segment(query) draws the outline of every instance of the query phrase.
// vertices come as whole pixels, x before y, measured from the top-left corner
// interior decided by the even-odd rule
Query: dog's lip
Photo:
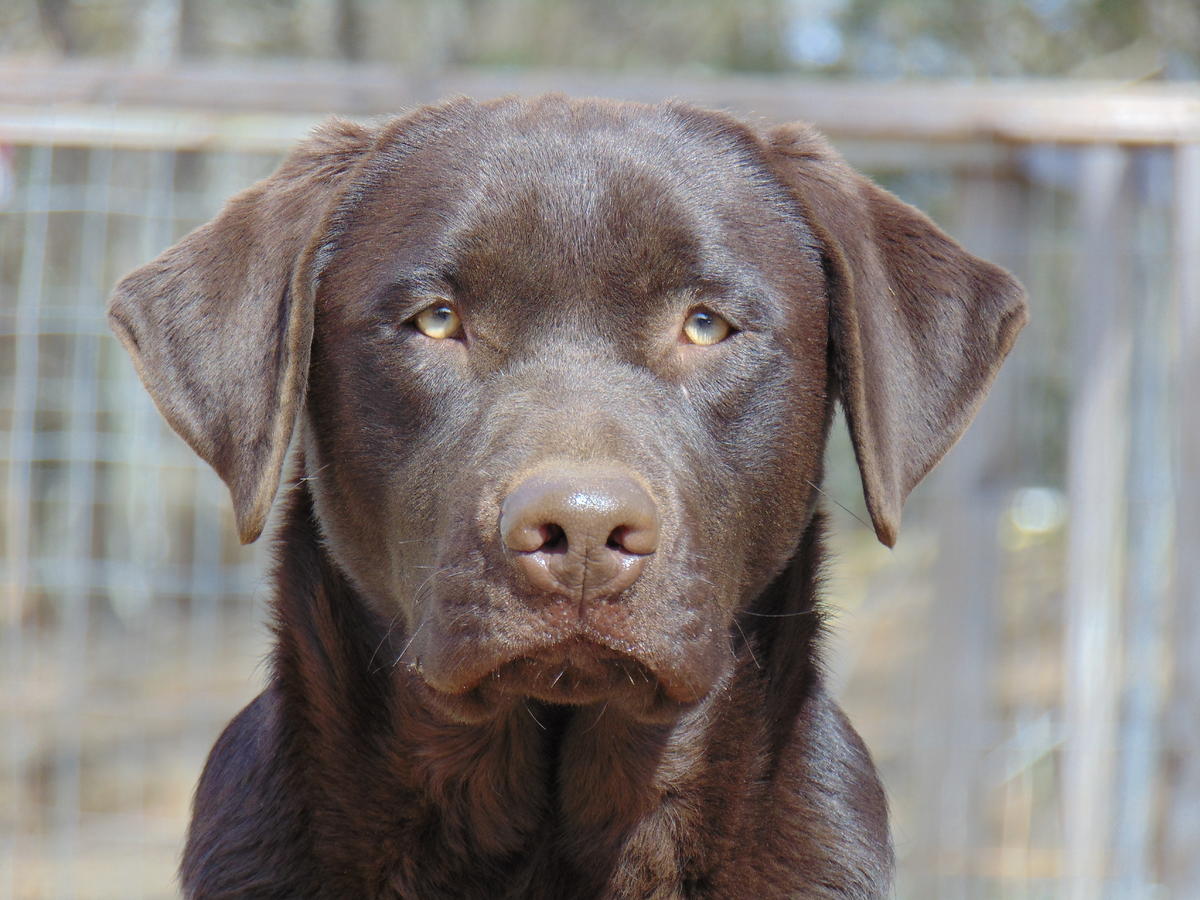
[[[420,672],[426,684],[436,692],[451,696],[463,696],[482,689],[494,690],[499,693],[532,696],[552,702],[578,703],[594,701],[616,691],[660,693],[673,703],[687,705],[697,702],[707,694],[707,689],[700,690],[667,672],[659,672],[640,655],[635,646],[610,636],[591,633],[589,629],[582,630],[562,639],[544,641],[465,666],[449,678],[434,678],[427,669]]]
[[[658,690],[659,682],[645,664],[631,656],[584,638],[576,638],[540,648],[505,662],[483,679],[482,684],[494,679],[496,690],[501,693],[531,696],[551,702],[590,702],[618,689],[625,690],[626,682],[633,690]]]

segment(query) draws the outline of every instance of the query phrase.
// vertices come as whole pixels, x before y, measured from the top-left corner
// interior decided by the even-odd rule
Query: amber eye
[[[431,306],[419,313],[413,321],[417,329],[430,338],[439,339],[445,339],[457,337],[461,332],[461,321],[459,316],[452,307],[443,303]]]
[[[706,309],[696,309],[689,313],[683,325],[683,333],[688,342],[701,346],[708,346],[716,344],[726,339],[734,331],[729,322],[719,315]]]

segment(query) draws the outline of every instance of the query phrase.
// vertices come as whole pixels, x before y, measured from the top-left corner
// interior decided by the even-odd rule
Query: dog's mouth
[[[558,706],[581,706],[613,703],[639,718],[657,720],[676,714],[700,701],[707,692],[691,690],[682,683],[659,675],[648,665],[633,655],[586,636],[575,636],[568,639],[531,648],[516,656],[504,659],[494,664],[479,664],[470,675],[463,673],[450,683],[438,683],[427,670],[420,673],[438,705],[457,716],[472,719],[486,716],[525,700],[534,700]]]
[[[503,663],[482,680],[480,685],[501,694],[523,696],[554,704],[580,705],[603,701],[619,694],[657,694],[663,687],[647,666],[630,656],[613,650],[588,639],[578,638],[543,648]]]
[[[514,595],[510,589],[481,581],[477,590],[466,591],[461,582],[453,585],[455,590],[426,604],[404,654],[406,667],[421,680],[428,701],[462,718],[491,718],[527,700],[558,706],[612,705],[636,718],[660,720],[703,702],[724,675],[729,661],[727,631],[712,613],[717,603],[702,603],[698,597],[634,599],[592,604],[583,614],[579,602]]]

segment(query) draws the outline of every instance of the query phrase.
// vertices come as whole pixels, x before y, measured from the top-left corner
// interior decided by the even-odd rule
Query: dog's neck
[[[815,678],[814,654],[808,650],[820,629],[813,596],[819,558],[820,516],[815,517],[791,564],[742,618],[730,637],[735,663],[726,683],[744,681],[736,690],[719,689],[670,724],[639,723],[604,705],[565,709],[528,701],[480,724],[457,723],[422,699],[426,692],[409,681],[417,677],[379,652],[390,624],[362,600],[329,557],[318,532],[306,483],[296,480],[277,537],[276,644],[273,691],[288,709],[291,732],[277,737],[300,761],[295,771],[320,774],[297,786],[311,815],[315,847],[347,857],[327,860],[338,870],[364,867],[363,845],[377,849],[383,858],[407,853],[458,854],[475,865],[491,859],[499,876],[514,877],[512,861],[551,855],[576,872],[642,872],[655,877],[680,875],[656,870],[676,863],[659,852],[663,832],[702,832],[709,816],[731,821],[729,804],[753,802],[744,785],[769,781],[775,754],[728,754],[725,760],[698,766],[720,732],[723,742],[779,750]],[[708,772],[703,786],[689,782],[698,770]],[[782,723],[780,734],[767,733],[768,723]],[[346,835],[350,828],[372,833]]]

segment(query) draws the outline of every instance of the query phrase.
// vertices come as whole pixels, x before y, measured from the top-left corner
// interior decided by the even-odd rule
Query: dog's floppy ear
[[[350,172],[372,144],[372,130],[336,121],[321,128],[292,152],[274,174],[234,197],[215,218],[118,283],[109,306],[109,323],[132,357],[139,375],[168,423],[219,473],[231,492],[241,541],[248,544],[259,536],[270,510],[306,383],[313,328],[313,288],[310,263],[319,226]]]
[[[895,544],[905,497],[965,431],[1027,317],[1024,290],[1007,271],[969,254],[925,216],[856,172],[810,127],[794,123],[770,132],[773,165],[796,199],[821,246],[829,296],[833,363],[863,482],[866,501],[879,540],[890,547]]]

